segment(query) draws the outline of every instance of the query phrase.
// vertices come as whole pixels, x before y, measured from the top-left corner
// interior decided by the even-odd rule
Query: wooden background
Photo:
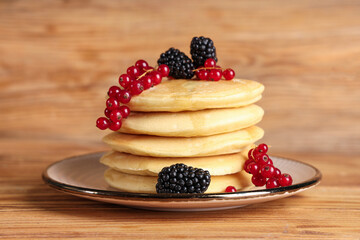
[[[136,239],[181,238],[188,237],[221,239],[238,237],[302,239],[360,239],[360,179],[358,171],[360,167],[360,93],[360,1],[190,1],[147,1],[143,0],[127,1],[15,1],[5,0],[0,3],[0,238],[120,238]],[[188,53],[191,37],[201,35],[210,37],[215,41],[220,65],[234,68],[238,77],[260,81],[267,87],[261,105],[267,111],[261,125],[265,130],[265,141],[273,146],[272,152],[313,164],[324,173],[322,185],[302,194],[286,199],[229,211],[198,213],[160,213],[137,210],[75,198],[58,193],[45,186],[40,179],[41,173],[47,165],[64,157],[108,149],[100,140],[104,133],[95,128],[95,121],[104,109],[104,94],[110,85],[116,83],[118,75],[141,57],[154,65],[160,53],[173,46]]]

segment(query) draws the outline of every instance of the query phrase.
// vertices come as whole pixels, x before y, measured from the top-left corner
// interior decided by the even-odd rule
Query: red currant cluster
[[[251,149],[248,154],[249,159],[245,162],[244,167],[245,171],[253,175],[252,178],[252,183],[256,186],[262,186],[266,185],[267,189],[279,187],[290,186],[292,183],[292,177],[286,173],[282,174],[278,168],[274,167],[273,162],[267,154],[268,148],[267,144],[259,144],[258,147]]]
[[[215,81],[219,81],[224,76],[225,80],[231,80],[234,78],[235,74],[234,70],[230,68],[227,69],[223,71],[221,67],[216,65],[216,61],[214,59],[210,58],[205,61],[204,66],[195,69],[196,76],[201,80]]]
[[[267,189],[279,187],[290,186],[292,183],[292,177],[286,173],[282,174],[278,168],[274,167],[273,162],[267,154],[268,148],[267,144],[261,144],[257,147],[252,149],[248,152],[248,159],[244,165],[244,170],[248,173],[252,174],[252,183],[256,186],[260,187],[266,185]],[[224,192],[236,192],[236,188],[232,186],[228,186]]]
[[[106,102],[106,108],[104,112],[106,117],[97,118],[96,125],[99,129],[104,130],[108,128],[111,130],[116,131],[120,129],[122,125],[122,119],[127,117],[130,113],[130,108],[123,104],[129,103],[132,97],[141,94],[143,91],[161,83],[163,77],[168,77],[170,70],[166,64],[161,65],[156,69],[148,65],[146,61],[142,60],[138,60],[135,65],[128,68],[126,74],[122,74],[119,78],[119,86],[110,86],[108,93],[109,97]]]

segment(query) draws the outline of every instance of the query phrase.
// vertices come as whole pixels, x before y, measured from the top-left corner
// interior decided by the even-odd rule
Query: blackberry
[[[193,37],[190,46],[191,51],[190,51],[195,68],[197,68],[204,65],[205,61],[209,58],[210,58],[214,59],[217,63],[216,50],[216,49],[213,42],[210,38],[206,38],[202,36],[200,37]]]
[[[210,172],[199,168],[195,168],[188,166],[184,164],[178,163],[162,169],[158,175],[158,181],[156,185],[156,189],[157,193],[203,193],[207,190],[211,180]]]
[[[194,75],[194,65],[191,59],[182,52],[179,50],[174,48],[170,48],[169,50],[164,53],[161,54],[159,59],[157,60],[158,65],[165,64],[170,68],[170,71],[169,76],[170,76],[176,79],[191,79]]]

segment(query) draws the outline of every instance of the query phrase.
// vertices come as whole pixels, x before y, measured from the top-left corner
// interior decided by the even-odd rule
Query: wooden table
[[[180,1],[50,1],[0,1],[0,136],[0,239],[76,238],[89,239],[113,238],[120,239],[166,239],[193,238],[220,239],[241,238],[326,239],[360,239],[360,124],[359,92],[360,60],[360,1]],[[108,149],[100,140],[104,133],[94,127],[95,120],[102,112],[104,105],[104,94],[109,86],[115,83],[117,76],[136,60],[143,58],[154,64],[160,53],[173,46],[188,52],[189,42],[194,35],[209,35],[216,43],[220,65],[233,67],[239,77],[257,80],[266,85],[266,93],[260,104],[267,112],[261,125],[266,131],[265,142],[271,144],[273,153],[311,163],[323,172],[323,181],[317,187],[289,198],[227,211],[180,213],[144,211],[86,200],[57,192],[42,184],[41,173],[47,165],[65,157]]]

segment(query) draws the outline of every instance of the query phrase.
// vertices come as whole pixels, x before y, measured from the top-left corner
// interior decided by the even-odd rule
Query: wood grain
[[[0,128],[0,239],[74,238],[81,239],[120,238],[127,239],[173,239],[186,238],[229,239],[240,238],[325,239],[360,239],[360,180],[358,172],[360,165],[360,107],[360,81],[360,2],[347,0],[311,1],[264,1],[214,1],[163,1],[157,0],[111,1],[89,0],[71,1],[0,1]],[[69,156],[108,149],[100,140],[104,133],[94,127],[95,119],[102,114],[104,106],[104,94],[110,86],[116,83],[117,76],[141,57],[154,65],[160,53],[173,46],[188,53],[190,40],[195,35],[209,36],[215,41],[220,65],[234,67],[238,77],[260,81],[267,87],[263,100],[259,103],[266,111],[262,126],[265,130],[265,141],[272,145],[272,151],[280,155],[294,158],[313,164],[324,173],[322,184],[313,189],[289,198],[227,211],[215,212],[177,213],[143,211],[95,202],[61,194],[45,186],[41,180],[41,173],[48,164]]]

